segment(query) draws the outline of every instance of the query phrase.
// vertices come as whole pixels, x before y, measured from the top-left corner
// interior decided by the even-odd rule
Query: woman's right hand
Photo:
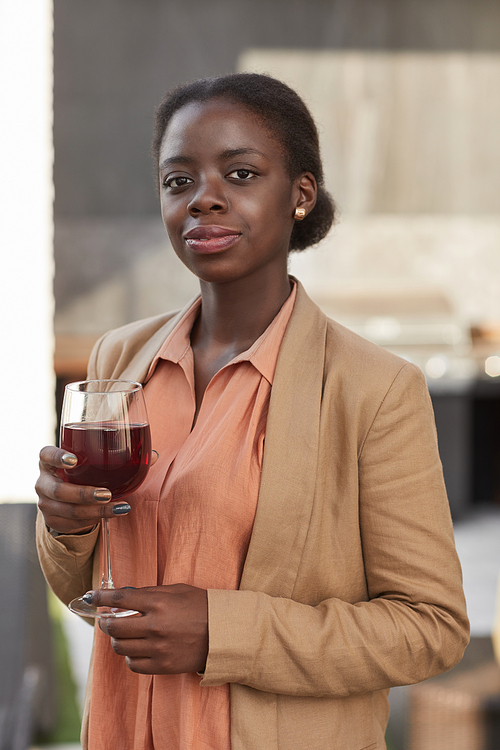
[[[124,515],[130,511],[130,505],[122,502],[111,503],[112,495],[108,489],[77,485],[63,480],[60,475],[63,469],[69,470],[78,463],[75,455],[54,446],[45,446],[40,453],[40,474],[35,486],[39,498],[38,505],[48,526],[55,531],[64,534],[77,534],[89,531],[104,517],[116,517],[116,515]]]

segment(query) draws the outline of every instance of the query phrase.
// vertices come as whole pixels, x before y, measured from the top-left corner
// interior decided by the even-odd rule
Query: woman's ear
[[[314,174],[307,172],[301,175],[295,182],[296,189],[294,210],[295,210],[294,218],[300,220],[304,218],[311,212],[315,205],[317,194],[317,186]]]

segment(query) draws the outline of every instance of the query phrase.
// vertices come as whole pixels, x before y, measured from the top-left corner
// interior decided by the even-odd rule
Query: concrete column
[[[53,312],[54,306],[52,286],[53,273],[52,90],[52,0],[0,0],[0,100],[2,108],[2,135],[0,139],[0,259],[0,502],[32,501],[36,499],[33,487],[38,471],[38,452],[43,445],[54,441],[54,429]]]

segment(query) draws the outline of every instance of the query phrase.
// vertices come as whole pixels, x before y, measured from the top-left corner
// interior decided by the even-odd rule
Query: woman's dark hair
[[[157,171],[162,139],[173,115],[182,107],[192,102],[202,102],[217,98],[230,100],[246,107],[258,115],[283,150],[291,179],[294,179],[304,172],[311,172],[315,177],[318,189],[317,200],[314,208],[303,221],[296,221],[291,235],[290,251],[300,251],[317,243],[326,236],[336,216],[334,202],[324,187],[324,180],[317,129],[309,110],[296,92],[284,83],[270,76],[251,73],[242,73],[213,78],[201,79],[179,87],[167,94],[156,110],[152,150],[155,167]]]

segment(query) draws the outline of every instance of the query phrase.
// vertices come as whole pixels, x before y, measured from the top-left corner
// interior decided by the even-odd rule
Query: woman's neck
[[[243,278],[231,283],[219,284],[200,281],[202,301],[201,312],[197,322],[192,331],[191,340],[193,348],[211,350],[215,356],[226,350],[234,356],[250,347],[268,327],[290,294],[290,281],[287,274],[283,274],[277,281],[265,279],[257,285],[253,280]]]
[[[233,282],[222,284],[201,282],[202,305],[200,314],[191,331],[191,344],[193,353],[196,407],[193,421],[195,425],[206,387],[217,372],[234,358],[251,347],[271,323],[290,294],[290,281],[286,272],[271,284],[268,274],[261,284],[256,284],[254,279],[243,278]]]

